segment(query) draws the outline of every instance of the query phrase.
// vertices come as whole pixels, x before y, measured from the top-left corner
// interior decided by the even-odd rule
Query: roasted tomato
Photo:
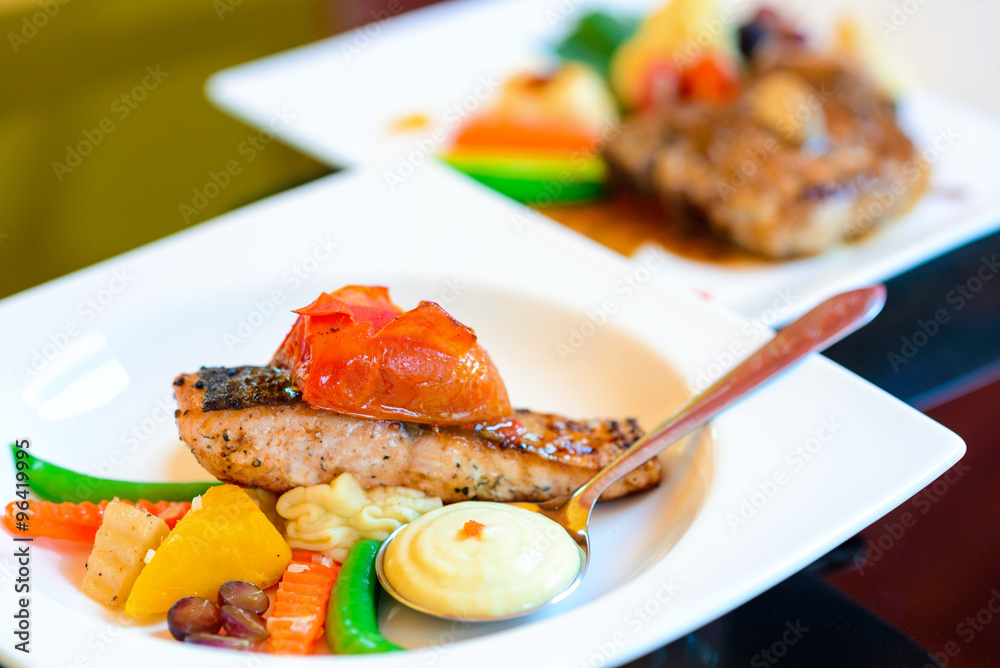
[[[300,316],[270,363],[292,371],[295,384],[301,390],[304,400],[312,406],[355,416],[445,425],[492,422],[512,414],[505,386],[486,351],[478,345],[475,333],[452,318],[441,306],[427,300],[406,313],[393,304],[385,287],[349,286],[332,293],[324,293],[311,304],[294,312]]]
[[[681,95],[686,98],[724,104],[733,100],[738,93],[739,84],[733,65],[725,58],[717,56],[702,58],[689,68],[682,72],[680,82]]]

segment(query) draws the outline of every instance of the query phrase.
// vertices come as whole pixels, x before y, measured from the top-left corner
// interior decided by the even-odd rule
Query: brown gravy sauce
[[[623,189],[616,189],[601,199],[578,204],[557,204],[533,207],[540,213],[622,254],[630,256],[644,243],[654,243],[678,255],[701,261],[729,264],[770,262],[770,260],[741,249],[722,237],[714,234],[706,227],[669,213],[656,198],[639,195]]]

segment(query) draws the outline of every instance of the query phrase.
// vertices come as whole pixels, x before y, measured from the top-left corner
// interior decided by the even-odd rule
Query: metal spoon
[[[490,617],[470,617],[429,609],[406,599],[392,586],[382,567],[387,547],[405,524],[386,539],[377,554],[376,571],[382,586],[398,601],[421,612],[442,618],[469,622],[498,621],[527,615],[567,597],[580,583],[587,569],[591,552],[588,525],[593,507],[603,492],[613,483],[709,421],[725,409],[807,355],[824,349],[867,323],[877,315],[885,303],[886,291],[883,284],[839,294],[825,301],[778,332],[772,339],[706,390],[683,405],[655,429],[640,439],[571,495],[540,503],[517,503],[513,504],[549,517],[564,528],[579,545],[583,553],[579,572],[575,579],[553,598],[533,608],[506,615]]]

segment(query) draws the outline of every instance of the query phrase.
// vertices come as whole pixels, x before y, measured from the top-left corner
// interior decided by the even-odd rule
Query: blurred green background
[[[207,77],[221,69],[319,39],[363,21],[355,6],[348,11],[318,0],[85,0],[0,0],[0,54],[0,78],[5,84],[0,104],[0,221],[0,262],[4,268],[1,298],[219,215],[225,211],[330,172],[327,168],[274,141],[253,149],[257,133],[209,105],[202,90]],[[243,167],[214,198],[201,200],[195,195],[234,159]]]

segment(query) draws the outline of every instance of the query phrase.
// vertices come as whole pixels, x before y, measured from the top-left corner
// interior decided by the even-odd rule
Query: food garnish
[[[260,587],[245,581],[235,580],[227,582],[220,586],[217,598],[217,603],[219,607],[227,605],[235,606],[256,614],[263,614],[270,605],[270,600]]]
[[[251,643],[258,644],[268,639],[268,631],[262,615],[269,605],[269,598],[260,588],[249,582],[235,580],[224,583],[219,589],[216,598],[218,604],[199,596],[187,596],[173,604],[167,614],[168,627],[172,635],[179,640],[238,649],[247,649]],[[224,628],[226,635],[216,635]]]
[[[485,525],[475,520],[468,520],[463,526],[463,534],[469,537],[476,537],[485,527]]]
[[[720,10],[715,0],[670,0],[645,17],[636,32],[614,51],[610,66],[610,83],[621,101],[628,109],[654,109],[680,98],[713,101],[724,101],[731,98],[738,85],[737,68],[734,56],[735,46],[730,32],[720,22]]]
[[[709,56],[700,59],[680,72],[679,85],[679,95],[683,99],[716,103],[725,103],[733,100],[740,89],[735,66],[726,58],[718,56]],[[655,93],[648,89],[644,101],[648,108],[656,107]]]
[[[215,634],[222,628],[222,622],[220,610],[214,603],[202,597],[191,596],[180,599],[169,610],[167,614],[168,629],[173,637],[182,641],[190,635],[197,633]]]
[[[180,597],[193,596],[214,600],[221,585],[232,580],[244,580],[263,588],[275,584],[291,558],[291,551],[286,542],[263,513],[241,489],[231,484],[209,489],[202,498],[201,507],[190,511],[173,529],[156,551],[153,558],[140,573],[126,604],[126,613],[132,616],[166,612]]]
[[[267,621],[267,628],[270,633],[267,648],[270,653],[306,655],[312,652],[319,638],[323,636],[327,608],[332,588],[340,570],[340,564],[319,553],[294,549],[292,558],[279,583],[272,614]]]
[[[23,536],[52,538],[83,543],[93,543],[103,518],[103,514],[110,501],[104,501],[98,504],[87,501],[77,504],[68,502],[56,503],[45,501],[28,500],[8,503],[3,522],[10,532]],[[154,503],[144,499],[134,503],[123,501],[165,521],[170,529],[190,508],[190,502],[175,502],[163,501]],[[17,529],[16,523],[23,522],[28,528]]]
[[[430,124],[430,120],[426,114],[415,113],[417,114],[411,114],[398,118],[392,124],[390,129],[394,132],[404,132],[426,128]]]
[[[495,149],[506,149],[508,154],[525,156],[529,154],[571,157],[575,154],[589,153],[597,148],[600,135],[579,124],[559,122],[558,116],[547,120],[539,119],[528,122],[520,122],[492,113],[472,117],[461,126],[454,139],[454,146],[471,151]]]
[[[187,502],[211,487],[222,484],[216,481],[184,483],[164,482],[135,482],[100,478],[72,471],[40,459],[29,452],[11,445],[15,459],[27,459],[29,463],[27,471],[31,482],[31,491],[49,502],[84,502],[99,503],[117,497],[122,500],[137,501],[148,499],[167,501]]]
[[[126,601],[145,565],[145,556],[149,550],[156,550],[170,531],[164,521],[130,504],[114,500],[104,509],[103,519],[94,541],[94,545],[86,564],[86,573],[81,588],[85,594],[111,608],[116,608]]]
[[[467,120],[453,138],[451,147],[442,156],[443,160],[486,185],[520,201],[532,203],[571,202],[593,199],[602,193],[606,172],[604,161],[596,152],[605,132],[617,119],[616,102],[599,76],[588,67],[570,61],[544,77],[529,73],[516,75],[505,82],[498,98],[489,110]]]
[[[599,75],[590,68],[577,62],[568,61],[541,75],[531,72],[521,72],[506,80],[487,115],[506,121],[515,127],[549,129],[556,136],[572,133],[595,140],[618,116],[617,104]],[[544,147],[547,142],[544,138],[536,136],[535,144]]]
[[[233,637],[245,638],[252,643],[259,643],[267,640],[269,634],[264,620],[261,615],[236,606],[227,604],[220,607],[220,614],[222,625],[228,636]]]
[[[365,654],[398,651],[404,649],[387,640],[379,633],[377,615],[377,597],[380,589],[375,572],[375,559],[382,541],[368,539],[357,542],[350,550],[331,592],[326,624],[326,638],[330,650],[336,654]]]
[[[444,161],[485,185],[518,201],[534,204],[562,203],[579,202],[593,199],[602,194],[607,173],[606,164],[600,156],[584,153],[560,155],[551,153],[528,155],[505,148],[470,149],[458,145],[442,157]]]
[[[637,18],[613,15],[598,11],[583,15],[565,39],[555,47],[555,52],[565,60],[583,63],[601,75],[605,80],[609,79],[611,60],[616,50],[638,30],[641,21]]]
[[[512,413],[504,382],[484,349],[478,343],[474,332],[449,316],[439,305],[426,301],[406,313],[391,301],[387,288],[375,286],[349,286],[332,293],[324,293],[310,305],[295,311],[300,316],[272,360],[272,365],[290,370],[296,387],[302,392],[302,400],[315,407],[367,418],[397,420],[440,425],[495,421]]]
[[[90,502],[85,502],[78,504],[67,503],[59,504],[43,501],[25,500],[9,503],[6,507],[4,525],[10,533],[18,535],[17,523],[22,522],[20,533],[35,538],[43,537],[54,538],[83,543],[92,543],[100,525],[107,502],[103,502],[101,506]]]

